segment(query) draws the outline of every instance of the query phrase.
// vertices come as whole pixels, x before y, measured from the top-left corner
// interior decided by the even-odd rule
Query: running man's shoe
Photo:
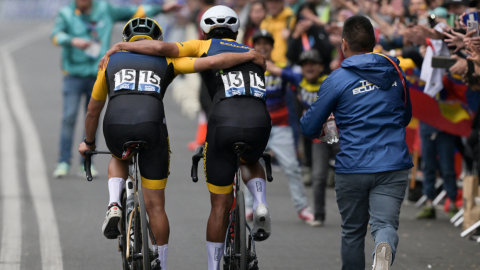
[[[248,206],[245,210],[246,220],[248,221],[252,221],[253,219],[253,210],[252,208],[248,208]]]
[[[298,217],[302,220],[306,222],[308,224],[314,226],[311,224],[315,221],[315,217],[310,208],[311,207],[305,207],[299,212]]]
[[[108,211],[107,211],[105,220],[103,224],[102,229],[103,233],[107,239],[116,239],[121,232],[121,222],[120,222],[122,215],[122,211],[120,206],[116,203],[112,203],[108,208]]]
[[[53,175],[54,178],[61,178],[68,175],[70,165],[66,162],[61,162],[57,164],[57,167],[54,172]]]
[[[253,225],[252,234],[255,241],[262,241],[267,240],[271,233],[271,222],[270,215],[268,209],[266,205],[262,203],[258,204],[257,208],[253,213]]]
[[[384,242],[382,242],[377,245],[375,253],[374,262],[372,270],[390,270],[391,260],[392,262],[392,256],[391,247],[388,243]]]
[[[419,219],[435,219],[436,217],[436,215],[435,210],[433,206],[425,206],[422,210],[417,213],[416,218]]]
[[[97,177],[99,173],[98,172],[94,166],[95,165],[91,164],[91,173],[93,178],[96,178]],[[85,174],[85,169],[84,164],[82,164],[79,169],[79,176],[84,177],[85,177],[86,173]]]

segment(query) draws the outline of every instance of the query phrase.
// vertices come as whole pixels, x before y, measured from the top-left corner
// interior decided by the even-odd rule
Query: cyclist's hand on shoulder
[[[77,37],[73,37],[75,38],[72,38],[71,43],[72,46],[82,50],[86,49],[91,43],[91,41],[81,38]]]
[[[252,49],[248,53],[252,54],[253,56],[253,63],[257,64],[258,66],[262,67],[263,71],[267,70],[266,69],[266,61],[264,57],[258,52]]]
[[[84,142],[82,142],[79,146],[79,153],[83,156],[81,157],[85,157],[85,152],[89,150],[93,150],[92,151],[96,149],[96,145],[89,146]]]
[[[103,70],[106,66],[108,62],[109,57],[115,53],[120,51],[120,47],[118,42],[117,44],[113,45],[105,54],[100,60],[98,65],[98,69],[101,70]]]

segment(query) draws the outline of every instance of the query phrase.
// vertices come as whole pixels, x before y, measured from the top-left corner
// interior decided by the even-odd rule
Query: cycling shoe
[[[266,205],[261,203],[257,207],[253,214],[253,224],[252,235],[255,241],[262,241],[267,240],[271,233],[271,222],[270,215],[268,209]]]

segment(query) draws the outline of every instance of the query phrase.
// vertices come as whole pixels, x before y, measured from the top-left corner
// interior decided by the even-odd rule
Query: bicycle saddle
[[[245,152],[247,149],[251,148],[248,144],[241,142],[237,142],[232,144],[232,148],[233,152],[237,154],[241,154]]]
[[[144,141],[128,141],[130,142],[126,142],[123,146],[123,150],[125,151],[128,149],[129,149],[133,150],[138,151],[142,149],[148,149],[148,143]]]

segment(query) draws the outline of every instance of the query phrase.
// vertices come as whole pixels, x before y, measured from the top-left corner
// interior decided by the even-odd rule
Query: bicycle
[[[246,223],[245,210],[245,201],[243,192],[240,188],[240,156],[249,146],[242,142],[237,142],[232,145],[232,149],[237,158],[233,192],[234,197],[233,208],[230,212],[229,224],[226,233],[224,249],[224,270],[245,270],[258,269],[258,261],[256,255],[255,245],[250,226]],[[201,158],[204,158],[204,147],[200,146],[192,158],[191,178],[193,182],[198,182],[198,163]],[[268,153],[263,153],[262,157],[265,162],[265,168],[268,182],[272,182],[271,157]],[[249,235],[246,234],[246,228],[249,232]]]
[[[132,157],[129,172],[129,177],[126,182],[123,189],[121,203],[123,207],[121,222],[121,234],[117,237],[118,241],[118,249],[121,253],[123,270],[160,270],[160,263],[158,259],[158,249],[151,251],[151,247],[157,244],[149,225],[143,194],[139,188],[140,178],[138,175],[138,153],[143,149],[148,149],[148,143],[144,141],[129,141],[123,145],[123,153],[122,158]],[[110,152],[104,151],[86,151],[85,156],[85,169],[88,182],[93,180],[91,173],[91,156],[97,154],[111,154]],[[152,260],[155,268],[152,268]]]

